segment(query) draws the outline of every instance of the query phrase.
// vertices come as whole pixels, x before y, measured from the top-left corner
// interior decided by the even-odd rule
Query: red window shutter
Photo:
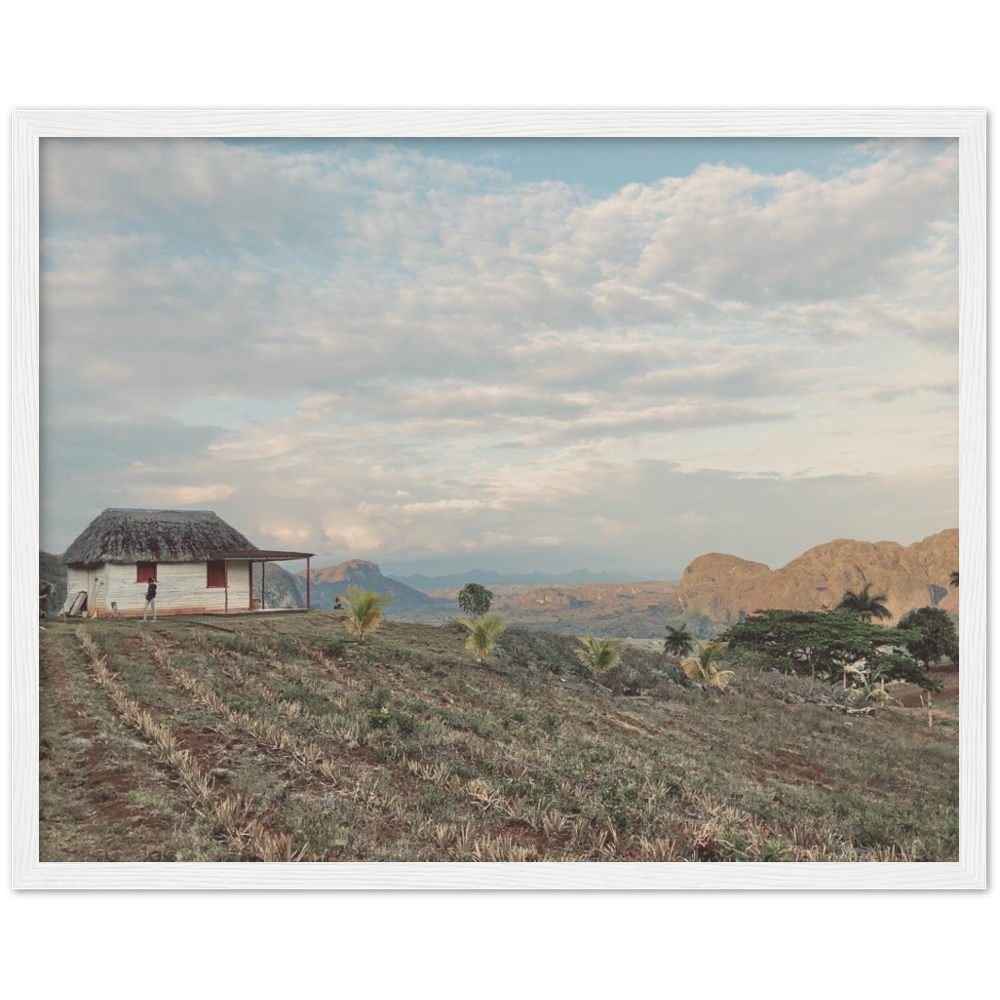
[[[157,579],[157,563],[153,562],[140,562],[136,564],[137,570],[136,582],[141,583],[147,583],[151,577],[155,582]]]
[[[207,564],[207,587],[212,588],[222,588],[226,587],[226,566],[225,561],[221,560],[209,561]]]

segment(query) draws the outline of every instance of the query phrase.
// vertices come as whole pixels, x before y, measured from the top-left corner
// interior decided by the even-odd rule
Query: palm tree
[[[729,681],[735,676],[735,672],[731,670],[719,670],[714,661],[718,653],[725,649],[727,643],[717,643],[698,644],[699,651],[697,658],[689,658],[682,660],[681,666],[688,679],[708,687],[724,688]]]
[[[697,641],[695,637],[689,630],[685,623],[677,627],[666,626],[666,635],[663,652],[680,656],[690,652],[692,647]]]
[[[469,637],[466,643],[466,648],[475,653],[478,663],[482,663],[487,655],[491,653],[506,627],[501,617],[497,616],[472,620],[464,618],[458,620],[469,632]]]
[[[600,675],[615,668],[621,660],[621,650],[624,640],[618,639],[601,640],[592,635],[579,640],[584,645],[575,651],[578,659],[585,668],[595,675]]]
[[[951,586],[955,587],[959,587],[959,571],[953,571],[950,575],[950,582]]]
[[[346,597],[348,616],[345,623],[349,630],[358,635],[359,643],[363,645],[365,636],[379,627],[384,618],[384,609],[392,603],[392,599],[374,591],[364,591],[355,586],[347,587]]]
[[[886,593],[872,595],[870,592],[871,584],[867,582],[860,592],[846,590],[840,603],[835,607],[834,611],[845,611],[858,614],[863,622],[869,623],[873,617],[880,619],[892,618],[891,614],[884,602],[889,598]]]

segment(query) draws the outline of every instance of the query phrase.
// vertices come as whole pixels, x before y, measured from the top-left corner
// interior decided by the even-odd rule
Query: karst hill
[[[959,530],[948,529],[908,546],[886,541],[873,543],[842,539],[816,546],[777,570],[729,554],[711,553],[699,557],[686,568],[676,593],[684,615],[702,614],[719,624],[730,624],[758,609],[788,608],[816,611],[837,606],[846,590],[857,591],[870,583],[873,593],[888,593],[886,604],[896,621],[910,609],[933,605],[953,613],[958,613],[958,588],[951,585],[950,577],[959,567]]]

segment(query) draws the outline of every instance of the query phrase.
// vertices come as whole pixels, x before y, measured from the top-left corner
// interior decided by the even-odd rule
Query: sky
[[[314,566],[362,557],[401,575],[482,569],[558,573],[577,568],[671,578],[700,553],[721,550],[779,567],[812,546],[838,538],[909,543],[958,524],[958,149],[954,140],[736,139],[529,139],[384,140],[44,139],[41,145],[41,546],[59,553],[106,507],[211,508],[261,547],[315,552]]]

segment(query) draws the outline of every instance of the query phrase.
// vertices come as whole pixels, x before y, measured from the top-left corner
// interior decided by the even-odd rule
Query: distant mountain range
[[[345,595],[347,588],[352,586],[382,594],[391,598],[393,603],[386,609],[386,616],[391,619],[403,618],[413,621],[442,621],[459,613],[455,601],[431,597],[397,580],[383,576],[377,564],[366,560],[354,559],[337,565],[314,570],[309,575],[312,607],[320,609],[332,609],[337,597]],[[296,581],[300,594],[305,595],[307,574],[303,571],[296,575]]]
[[[698,635],[707,638],[758,609],[779,608],[818,610],[835,607],[847,590],[857,591],[869,583],[875,593],[886,593],[893,624],[910,609],[932,605],[957,615],[959,593],[949,580],[958,568],[958,529],[948,529],[906,547],[894,542],[873,543],[841,539],[813,547],[778,570],[731,554],[709,553],[696,558],[676,581],[608,581],[608,575],[582,570],[564,576],[585,577],[583,581],[564,583],[562,577],[537,573],[518,575],[479,570],[438,576],[408,575],[402,580],[383,577],[376,564],[356,559],[312,574],[321,587],[329,587],[329,598],[314,599],[314,606],[332,606],[332,599],[351,583],[394,596],[393,616],[431,621],[458,615],[454,593],[467,582],[478,582],[494,590],[493,610],[510,622],[573,634],[594,633],[607,636],[662,637],[665,624],[688,623]],[[430,597],[423,589],[437,592]]]
[[[457,591],[470,582],[485,585],[528,585],[608,583],[623,581],[647,581],[679,578],[679,574],[636,574],[623,571],[593,572],[585,567],[558,574],[547,574],[539,572],[523,573],[507,573],[477,569],[448,574],[430,576],[422,574],[397,575],[393,578],[427,594],[436,591]]]

